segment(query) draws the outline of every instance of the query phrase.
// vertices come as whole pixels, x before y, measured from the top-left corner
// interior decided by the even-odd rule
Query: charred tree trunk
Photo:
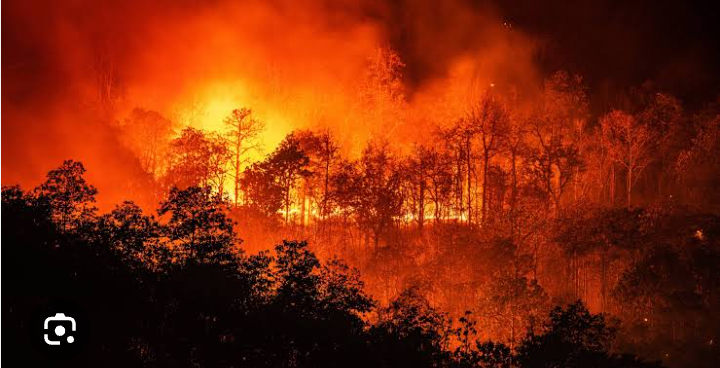
[[[511,166],[512,186],[512,190],[510,202],[510,214],[511,234],[511,238],[514,239],[516,235],[517,230],[516,213],[517,189],[517,155],[514,149],[511,153]]]
[[[287,225],[289,222],[290,201],[290,189],[289,187],[285,189],[285,224]]]
[[[301,226],[304,230],[305,224],[306,226],[306,209],[307,191],[307,187],[304,185],[302,189],[301,202]]]
[[[425,179],[421,176],[419,188],[418,216],[418,228],[421,235],[423,232],[424,220],[425,208],[425,200],[424,202],[425,194]]]
[[[616,184],[615,165],[611,163],[611,176],[610,195],[611,199],[610,197],[611,205],[614,206],[615,204],[615,196]]]
[[[633,182],[632,181],[633,171],[632,167],[628,167],[627,174],[627,204],[628,208],[631,205],[632,201],[632,186]]]
[[[489,158],[489,154],[486,149],[484,154],[483,171],[483,179],[482,194],[481,217],[481,225],[484,225],[486,223],[487,215],[487,211],[488,193],[487,195],[488,187],[488,174]]]
[[[471,192],[472,188],[472,171],[471,167],[472,163],[471,145],[470,138],[466,138],[466,158],[467,180],[467,215],[468,213],[467,221],[468,225],[472,225],[472,202],[471,198],[472,198]]]
[[[234,174],[235,172],[234,181],[234,204],[237,208],[238,204],[239,191],[240,165],[240,146],[239,141],[236,147],[236,152],[234,166]]]

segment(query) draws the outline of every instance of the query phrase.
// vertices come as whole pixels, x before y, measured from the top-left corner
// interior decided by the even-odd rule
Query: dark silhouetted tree
[[[233,248],[237,240],[233,227],[233,222],[228,216],[228,204],[218,195],[212,193],[209,187],[190,187],[186,189],[173,188],[170,192],[167,200],[162,203],[158,211],[159,216],[170,214],[170,218],[166,226],[167,235],[173,247],[177,247],[183,260],[189,262],[212,263],[226,263],[231,261],[236,252]]]
[[[98,218],[98,231],[103,238],[102,242],[115,248],[118,252],[132,267],[140,268],[144,265],[156,266],[167,261],[161,253],[159,241],[161,230],[160,224],[151,216],[144,215],[142,209],[131,201],[125,201],[110,212]]]
[[[283,191],[267,162],[256,163],[246,168],[240,182],[245,198],[245,206],[254,212],[268,218],[275,217],[283,205]]]
[[[471,106],[468,120],[476,129],[482,157],[482,170],[483,180],[481,197],[481,212],[479,215],[481,224],[485,224],[488,216],[488,210],[489,174],[489,170],[491,166],[491,160],[505,144],[509,130],[509,117],[505,107],[498,97],[486,91],[475,104]]]
[[[449,327],[444,315],[432,308],[426,299],[421,296],[417,288],[410,288],[403,291],[388,307],[379,310],[379,320],[370,332],[375,335],[375,344],[381,349],[386,349],[395,355],[389,363],[390,366],[432,367],[434,361],[440,362],[444,360],[447,353],[443,350],[447,343]]]
[[[291,207],[295,203],[292,195],[297,185],[297,181],[302,178],[312,175],[308,168],[310,162],[309,158],[301,148],[300,143],[295,135],[292,133],[283,140],[275,151],[267,158],[266,163],[268,169],[274,177],[283,194],[282,199],[282,204],[284,211],[285,224],[289,223]]]
[[[387,142],[369,142],[363,153],[359,163],[360,169],[359,173],[360,177],[354,180],[359,184],[356,194],[355,208],[359,223],[364,227],[372,232],[374,246],[378,246],[381,236],[393,224],[393,220],[401,214],[402,204],[403,199],[400,191],[401,179],[397,160],[391,153]]]
[[[549,320],[540,334],[530,334],[518,348],[517,353],[517,363],[523,367],[649,367],[658,365],[647,363],[639,360],[634,356],[614,354],[611,350],[611,345],[615,337],[615,329],[607,326],[604,316],[591,314],[581,301],[579,301],[564,308],[557,307],[551,311]]]
[[[86,171],[82,163],[67,159],[59,168],[51,170],[47,175],[47,180],[34,190],[36,195],[48,201],[54,220],[60,227],[64,231],[79,227],[91,220],[97,210],[95,206],[95,197],[97,190],[94,186],[87,184],[83,176]]]

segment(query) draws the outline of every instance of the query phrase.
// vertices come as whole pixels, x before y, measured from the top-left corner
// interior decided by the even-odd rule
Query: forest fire
[[[679,0],[617,2],[593,0],[576,5],[559,2],[432,0],[307,1],[275,0],[140,1],[34,0],[6,4],[3,25],[2,233],[5,280],[3,318],[8,324],[6,352],[53,360],[56,353],[36,348],[24,330],[40,311],[61,314],[50,295],[62,297],[86,309],[93,324],[91,338],[73,337],[85,350],[67,362],[81,365],[231,367],[717,367],[720,295],[719,108],[720,56],[715,22],[705,4],[692,9]]]

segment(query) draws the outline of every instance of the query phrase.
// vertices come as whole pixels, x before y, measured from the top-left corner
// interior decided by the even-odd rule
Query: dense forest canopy
[[[718,358],[712,344],[718,326],[713,314],[717,303],[717,241],[718,217],[673,211],[655,214],[648,222],[673,222],[673,229],[691,230],[701,226],[693,235],[679,234],[656,243],[660,231],[655,223],[645,231],[646,255],[631,251],[639,259],[622,274],[612,294],[618,303],[614,313],[592,314],[581,300],[552,308],[546,291],[520,266],[527,261],[509,239],[473,243],[474,251],[490,251],[503,259],[487,277],[492,287],[484,291],[482,308],[475,313],[466,310],[454,320],[451,313],[442,311],[421,284],[408,286],[385,304],[368,296],[360,273],[337,258],[319,260],[304,241],[284,241],[271,251],[248,254],[239,245],[231,203],[208,187],[173,188],[158,210],[159,218],[146,214],[133,202],[124,202],[103,216],[94,208],[96,189],[84,180],[85,169],[80,162],[68,161],[48,174],[46,182],[29,192],[16,187],[2,187],[3,257],[30,262],[11,262],[4,267],[14,281],[4,285],[3,313],[6,355],[25,359],[28,364],[39,364],[44,360],[31,353],[25,329],[27,316],[44,295],[71,296],[92,314],[94,338],[83,355],[67,364],[117,366],[365,367],[369,366],[420,367],[660,367],[660,362],[647,361],[625,351],[629,349],[651,355],[661,354],[665,361],[712,367]],[[611,223],[637,220],[640,211],[617,209],[599,212]],[[592,244],[597,225],[579,217],[576,224]],[[628,235],[624,228],[599,232],[611,242]]]
[[[14,346],[22,351],[23,316],[46,295],[76,295],[117,333],[99,332],[108,342],[89,346],[88,366],[110,357],[117,366],[297,366],[574,367],[718,366],[720,255],[720,124],[717,11],[672,0],[549,2],[395,1],[239,1],[37,1],[11,3],[3,9],[3,163],[2,167],[3,317],[10,320]],[[126,313],[120,321],[108,321],[102,313]]]

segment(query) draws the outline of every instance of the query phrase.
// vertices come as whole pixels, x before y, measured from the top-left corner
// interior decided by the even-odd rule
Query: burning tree
[[[604,146],[607,147],[609,157],[616,163],[620,164],[626,171],[626,183],[627,203],[628,207],[632,202],[632,189],[645,168],[651,160],[650,150],[653,138],[653,136],[647,126],[631,115],[619,110],[614,110],[603,117],[600,122]]]
[[[412,201],[411,212],[415,214],[419,232],[422,233],[425,220],[426,200],[428,189],[428,179],[431,161],[430,160],[429,149],[423,146],[416,145],[411,156],[403,163],[406,170],[407,175],[404,180],[409,188],[409,197]]]
[[[483,182],[482,187],[481,211],[480,215],[481,223],[484,224],[487,220],[489,181],[489,169],[491,164],[491,160],[505,144],[509,130],[508,114],[502,103],[498,101],[497,97],[486,92],[476,104],[471,107],[469,118],[471,124],[476,127],[478,136],[480,140],[480,145],[482,157]]]
[[[380,236],[393,224],[393,220],[401,214],[402,204],[402,197],[400,191],[401,178],[396,158],[392,156],[387,142],[370,142],[364,151],[359,163],[360,167],[359,190],[357,194],[356,210],[361,224],[371,230],[375,247],[379,244]]]
[[[367,60],[366,73],[359,88],[360,114],[373,122],[381,123],[382,131],[372,133],[393,134],[403,122],[403,112],[405,105],[405,89],[403,83],[403,71],[406,65],[395,50],[387,47],[380,47]]]
[[[291,133],[284,139],[276,150],[268,157],[267,162],[269,170],[273,175],[283,194],[282,203],[284,210],[285,224],[289,222],[291,208],[294,202],[292,194],[295,189],[299,179],[312,175],[312,172],[308,170],[309,158],[301,148],[300,143],[295,135]]]
[[[442,135],[451,151],[455,153],[454,162],[455,184],[456,210],[461,217],[467,211],[467,223],[472,225],[473,205],[473,198],[472,194],[473,182],[473,177],[475,172],[474,147],[475,140],[478,133],[477,127],[468,118],[463,118],[456,121],[454,125],[449,129],[445,130]]]
[[[452,206],[452,187],[453,181],[452,162],[452,158],[449,153],[439,150],[434,147],[430,147],[421,152],[416,153],[422,154],[426,162],[427,170],[426,177],[427,175],[428,186],[427,190],[429,199],[432,202],[434,214],[434,222],[437,224],[448,215]]]
[[[296,135],[302,151],[306,153],[309,159],[308,169],[315,175],[305,177],[301,194],[301,211],[303,225],[306,218],[306,198],[309,194],[314,199],[319,209],[321,219],[325,220],[331,211],[330,204],[330,180],[332,172],[336,167],[339,160],[339,147],[333,135],[327,128],[317,132],[309,130],[298,131]],[[318,194],[318,187],[321,189]]]
[[[572,178],[578,175],[584,166],[578,147],[583,133],[585,119],[587,112],[587,98],[585,89],[580,76],[561,71],[555,74],[545,82],[542,98],[537,110],[532,118],[530,129],[536,141],[534,146],[529,151],[529,173],[533,180],[533,184],[539,189],[556,210],[560,208],[563,195]]]
[[[164,180],[168,187],[186,188],[194,186],[211,187],[219,193],[223,193],[225,179],[227,172],[227,165],[230,159],[230,153],[223,138],[215,134],[207,134],[200,130],[192,128],[186,128],[181,132],[181,136],[170,142],[169,155],[169,168],[165,175]]]
[[[260,135],[265,129],[265,123],[257,119],[252,116],[252,110],[245,108],[233,110],[231,114],[224,120],[231,158],[231,162],[233,170],[234,200],[235,207],[238,205],[240,193],[242,167],[249,162],[248,152],[260,150],[260,143],[259,139]]]
[[[173,123],[157,112],[136,107],[122,125],[123,137],[127,146],[133,151],[138,158],[142,169],[156,178],[161,175],[165,167],[165,157],[167,153],[168,145],[173,134]]]

